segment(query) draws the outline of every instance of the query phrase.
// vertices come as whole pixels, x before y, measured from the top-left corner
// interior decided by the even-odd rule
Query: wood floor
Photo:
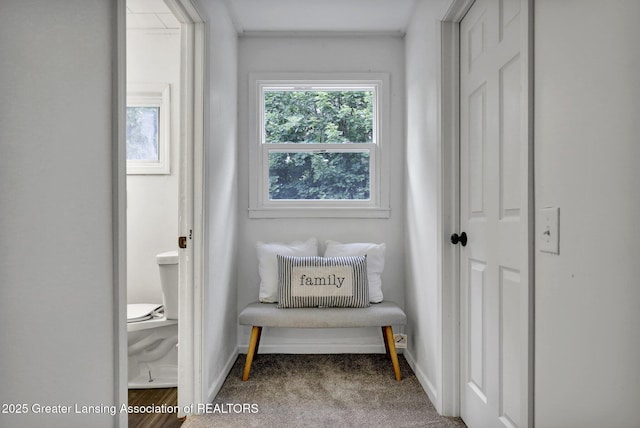
[[[128,389],[128,398],[129,406],[162,406],[163,404],[167,406],[177,406],[177,388],[165,388],[163,389]],[[177,418],[177,413],[150,412],[144,412],[137,412],[129,413],[128,420],[129,428],[145,428],[149,427],[158,428],[169,428],[180,427],[184,421]]]

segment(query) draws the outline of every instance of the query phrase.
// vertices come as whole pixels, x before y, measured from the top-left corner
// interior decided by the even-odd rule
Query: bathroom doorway
[[[177,250],[179,265],[178,282],[179,286],[178,347],[173,349],[178,358],[175,373],[178,391],[178,407],[184,410],[190,403],[202,402],[201,357],[203,252],[203,139],[204,23],[190,0],[126,0],[127,92],[127,123],[136,122],[138,129],[128,129],[128,134],[150,132],[150,136],[138,135],[142,147],[127,148],[126,208],[127,284],[126,289],[127,303],[162,303],[159,267],[156,255]],[[131,379],[132,367],[121,367],[120,379]],[[126,325],[120,332],[121,343],[127,336]],[[154,373],[149,373],[149,379],[155,381]]]

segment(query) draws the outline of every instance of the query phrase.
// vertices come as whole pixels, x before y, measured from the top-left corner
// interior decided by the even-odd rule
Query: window
[[[252,137],[252,197],[250,211],[252,217],[338,216],[343,217],[388,217],[388,207],[385,182],[381,176],[386,173],[386,164],[381,157],[383,121],[386,109],[383,105],[386,75],[368,74],[352,79],[270,79],[252,74],[252,82],[255,89],[252,118],[257,131]]]
[[[170,174],[170,115],[169,84],[145,84],[128,84],[126,119],[126,146],[127,174]]]

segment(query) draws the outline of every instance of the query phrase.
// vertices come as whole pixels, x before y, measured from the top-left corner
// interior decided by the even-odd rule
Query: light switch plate
[[[538,237],[538,246],[540,251],[552,254],[559,254],[559,208],[555,207],[548,208],[544,208],[540,209],[540,226],[537,233]]]

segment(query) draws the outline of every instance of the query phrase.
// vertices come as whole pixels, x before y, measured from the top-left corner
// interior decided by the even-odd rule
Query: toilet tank
[[[179,287],[178,272],[178,251],[174,250],[157,254],[156,261],[159,267],[161,284],[163,295],[163,302],[166,319],[178,319],[178,291]]]

